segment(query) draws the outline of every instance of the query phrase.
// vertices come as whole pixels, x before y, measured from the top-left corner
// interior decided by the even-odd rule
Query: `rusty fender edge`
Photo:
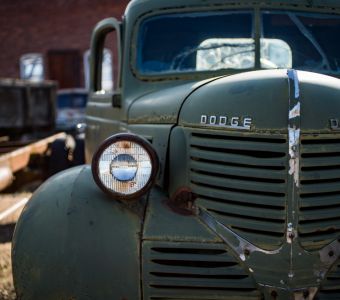
[[[122,204],[106,195],[97,187],[92,177],[90,166],[80,166],[60,173],[49,180],[35,193],[25,208],[17,224],[13,240],[12,254],[14,282],[18,299],[102,299],[140,299],[140,290],[139,253],[141,221],[137,214],[123,207]]]

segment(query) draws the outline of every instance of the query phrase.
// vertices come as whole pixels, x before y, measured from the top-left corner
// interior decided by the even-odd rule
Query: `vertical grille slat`
[[[261,295],[251,278],[228,252],[223,244],[206,244],[187,242],[176,243],[174,242],[162,242],[144,241],[142,250],[143,252],[143,264],[142,268],[144,284],[143,299],[154,300],[184,299],[207,300],[229,299],[231,297],[238,299],[261,299]]]
[[[340,231],[340,140],[333,135],[322,134],[313,136],[301,135],[301,150],[300,193],[299,230],[302,246],[308,250],[314,250],[322,248],[332,241],[338,238]]]
[[[194,193],[198,195],[197,204],[206,209],[220,222],[256,245],[268,249],[275,249],[283,242],[285,231],[287,180],[288,173],[286,167],[288,159],[287,135],[272,135],[233,133],[202,132],[194,131],[189,137],[189,162],[191,187]]]

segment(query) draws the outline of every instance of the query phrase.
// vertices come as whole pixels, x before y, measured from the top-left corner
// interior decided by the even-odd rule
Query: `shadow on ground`
[[[12,224],[8,224],[0,225],[0,243],[6,243],[11,242],[13,235],[15,227],[15,223],[10,223]]]

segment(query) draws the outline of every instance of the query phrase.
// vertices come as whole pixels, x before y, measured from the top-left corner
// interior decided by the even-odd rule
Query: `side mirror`
[[[115,31],[116,37],[116,41],[118,69],[116,73],[117,74],[115,92],[119,94],[120,89],[121,77],[121,61],[122,55],[121,28],[121,23],[117,19],[113,18],[108,18],[99,22],[94,29],[92,35],[91,39],[90,58],[90,92],[97,92],[102,90],[102,66],[104,46],[106,36],[111,32]]]

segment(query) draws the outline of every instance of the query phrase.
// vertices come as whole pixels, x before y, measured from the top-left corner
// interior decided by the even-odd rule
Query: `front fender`
[[[17,224],[14,235],[12,253],[14,282],[17,294],[19,299],[102,299],[140,299],[140,263],[139,263],[141,220],[138,213],[106,195],[97,187],[92,177],[90,166],[81,166],[60,173],[48,180],[33,196],[25,208]]]

